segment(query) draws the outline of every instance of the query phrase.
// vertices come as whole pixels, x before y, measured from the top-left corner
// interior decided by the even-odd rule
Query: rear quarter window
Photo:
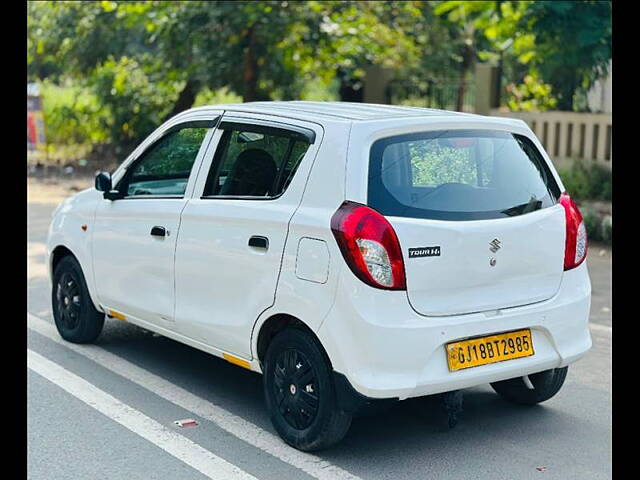
[[[524,214],[554,205],[557,201],[561,192],[548,166],[534,144],[524,136],[507,132],[483,130],[442,130],[396,136],[377,140],[371,147],[368,186],[368,204],[384,215],[447,220],[466,220],[500,218]]]

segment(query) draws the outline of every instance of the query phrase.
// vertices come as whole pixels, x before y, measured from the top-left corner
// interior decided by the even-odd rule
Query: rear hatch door
[[[387,217],[397,233],[404,256],[408,298],[413,308],[423,315],[448,315],[493,310],[538,302],[550,298],[558,291],[563,271],[564,245],[564,208],[558,206],[511,218],[461,222]]]
[[[565,230],[564,208],[557,203],[560,191],[546,162],[531,140],[524,136],[502,131],[478,130],[442,130],[385,138],[374,143],[370,159],[368,204],[386,216],[396,231],[404,256],[408,299],[414,309],[422,315],[449,315],[494,310],[539,302],[550,298],[558,291],[563,273]]]

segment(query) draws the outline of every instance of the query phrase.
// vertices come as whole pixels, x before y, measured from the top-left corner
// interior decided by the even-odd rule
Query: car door
[[[221,350],[250,358],[250,338],[253,325],[260,313],[273,305],[289,221],[300,202],[311,164],[320,142],[322,131],[319,125],[291,120],[284,123],[281,117],[275,120],[269,117],[238,114],[224,115],[212,142],[212,148],[203,164],[194,195],[187,203],[181,217],[181,225],[176,252],[176,326],[186,335]]]
[[[193,188],[197,167],[212,135],[216,116],[170,124],[154,136],[142,153],[125,167],[115,187],[122,197],[112,201],[105,199],[100,201],[96,211],[92,238],[93,264],[97,294],[102,306],[125,316],[162,325],[172,322],[174,317],[174,255],[181,213]]]

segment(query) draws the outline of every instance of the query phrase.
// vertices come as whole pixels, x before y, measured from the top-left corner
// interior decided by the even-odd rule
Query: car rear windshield
[[[404,217],[449,220],[473,220],[499,218],[524,214],[553,205],[557,202],[561,192],[541,154],[527,137],[507,132],[478,130],[442,130],[395,136],[381,139],[374,143],[371,150],[368,185],[368,204],[384,215]]]

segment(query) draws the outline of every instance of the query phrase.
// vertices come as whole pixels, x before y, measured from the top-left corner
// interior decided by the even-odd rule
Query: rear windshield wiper
[[[537,199],[534,195],[528,202],[506,209],[502,211],[502,213],[509,216],[514,216],[523,214],[531,212],[540,209],[542,206],[542,201]]]

